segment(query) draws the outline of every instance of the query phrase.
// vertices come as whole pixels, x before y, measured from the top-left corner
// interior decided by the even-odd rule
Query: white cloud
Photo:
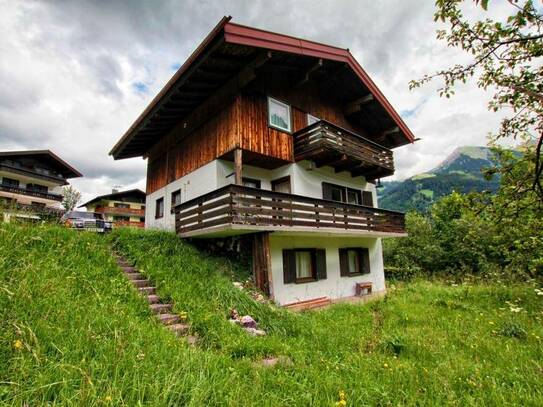
[[[82,191],[85,199],[107,192],[115,185],[144,188],[145,162],[140,159],[115,161],[107,155],[109,150],[171,76],[175,65],[181,64],[223,15],[233,15],[236,22],[349,48],[400,113],[410,111],[406,121],[421,142],[396,150],[397,170],[395,178],[403,178],[433,167],[458,145],[485,144],[487,132],[496,130],[499,118],[485,109],[488,96],[471,84],[459,90],[457,96],[450,100],[440,99],[435,92],[437,83],[412,91],[408,90],[408,81],[449,65],[450,61],[466,57],[435,39],[436,26],[433,20],[433,2],[392,0],[375,2],[369,0],[273,2],[258,0],[248,2],[216,1],[107,1],[60,1],[51,3],[0,1],[0,149],[50,148],[85,174],[85,178],[74,180],[73,184]]]

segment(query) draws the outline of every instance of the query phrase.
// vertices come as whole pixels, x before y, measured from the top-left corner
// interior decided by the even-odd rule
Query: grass
[[[209,257],[168,233],[123,230],[107,237],[50,227],[0,226],[0,405],[57,405],[225,405],[240,406],[313,405],[331,406],[338,401],[338,391],[345,390],[347,405],[543,405],[543,346],[543,297],[536,295],[533,284],[467,284],[455,286],[442,282],[419,281],[391,286],[386,299],[366,305],[337,305],[323,311],[294,314],[253,301],[249,295],[231,285],[244,271],[232,260]],[[110,243],[136,262],[139,268],[157,283],[160,295],[174,299],[177,312],[186,311],[194,331],[203,339],[199,347],[191,348],[153,320],[142,298],[138,296],[116,267],[110,253]],[[262,338],[252,338],[225,320],[232,306],[255,317],[269,335]],[[258,362],[269,355],[287,356],[293,363],[272,368],[261,367]]]

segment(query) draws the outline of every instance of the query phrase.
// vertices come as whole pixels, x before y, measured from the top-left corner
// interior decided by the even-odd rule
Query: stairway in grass
[[[153,286],[150,280],[146,279],[143,275],[139,273],[133,265],[121,255],[115,254],[118,266],[122,269],[125,275],[139,292],[142,295],[147,299],[151,312],[156,315],[160,322],[177,335],[185,338],[189,344],[195,344],[198,339],[195,335],[188,335],[190,326],[183,321],[179,315],[172,313],[173,304],[169,303],[163,303],[160,298],[156,293],[156,287]]]

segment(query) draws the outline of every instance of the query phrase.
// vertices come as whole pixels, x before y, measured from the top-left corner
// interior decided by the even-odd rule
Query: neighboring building
[[[0,200],[2,204],[4,219],[6,220],[13,216],[24,218],[31,218],[38,219],[40,215],[49,213],[58,214],[62,211],[62,186],[67,185],[70,178],[82,177],[82,174],[49,150],[30,150],[28,151],[10,151],[0,152]]]
[[[131,189],[133,190],[121,191],[113,190],[111,194],[99,196],[79,207],[86,207],[87,211],[102,213],[106,221],[112,221],[114,227],[127,226],[144,228],[145,224],[145,209],[146,193],[138,189]]]
[[[369,285],[373,293],[385,293],[381,237],[405,236],[404,214],[376,208],[375,181],[394,173],[392,148],[414,142],[414,136],[377,87],[347,50],[234,24],[225,17],[175,74],[110,152],[116,160],[141,156],[148,159],[146,227],[174,230],[182,237],[209,238],[248,234],[253,236],[253,271],[256,285],[282,305],[309,300],[320,302],[367,293]]]

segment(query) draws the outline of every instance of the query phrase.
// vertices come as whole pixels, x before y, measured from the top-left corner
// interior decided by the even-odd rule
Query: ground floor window
[[[318,280],[326,278],[326,261],[325,250],[321,249],[304,248],[302,249],[287,249],[283,250],[283,259],[284,281],[285,284],[292,283],[304,283]]]
[[[164,216],[164,198],[160,198],[156,200],[155,213],[155,217],[156,219],[161,218]]]
[[[365,274],[370,274],[369,250],[366,248],[339,248],[340,270],[340,276],[353,276]]]
[[[113,215],[113,220],[117,222],[121,221],[122,222],[129,222],[130,220],[130,218],[128,216],[116,215],[114,217]]]

